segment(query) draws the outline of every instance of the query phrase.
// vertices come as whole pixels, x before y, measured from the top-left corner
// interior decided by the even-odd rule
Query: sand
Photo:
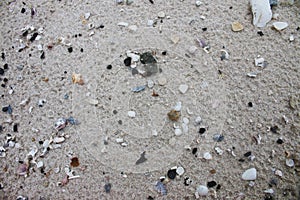
[[[196,189],[200,184],[205,186],[213,180],[218,184],[210,188],[207,196],[198,199],[300,199],[299,163],[300,159],[300,125],[299,33],[300,21],[298,4],[288,5],[284,0],[272,9],[273,13],[279,13],[278,20],[271,20],[264,29],[252,26],[252,14],[248,1],[203,1],[198,8],[193,1],[136,1],[129,5],[123,4],[117,5],[115,1],[11,1],[5,0],[0,3],[1,19],[1,68],[8,67],[0,77],[2,86],[0,90],[2,109],[11,104],[12,113],[0,111],[0,122],[3,129],[0,133],[0,140],[5,149],[6,156],[1,158],[0,199],[15,199],[19,196],[38,199],[196,199]],[[157,71],[149,76],[141,74],[145,67],[139,60],[135,69],[124,65],[127,51],[140,55],[149,51],[156,60]],[[155,185],[174,166],[184,168],[184,174],[173,179],[166,178],[163,183],[167,191],[167,196],[157,191]],[[257,178],[254,182],[242,180],[242,174],[249,168],[257,169]],[[171,121],[166,114],[181,103],[179,121]],[[58,119],[74,117],[76,124],[69,123],[59,130],[54,128]],[[28,162],[28,154],[33,149],[38,149],[24,174],[20,174],[19,167]],[[278,32],[272,28],[273,21],[283,21],[289,24],[287,28]],[[65,139],[59,144],[52,143],[43,155],[45,143],[57,137]],[[243,30],[235,32],[230,29],[233,22],[238,22],[243,26]],[[264,67],[255,66],[255,58],[264,58]],[[146,86],[144,90],[134,93],[132,89],[139,86]],[[81,75],[82,80],[72,81],[73,74]],[[291,158],[295,166],[288,167],[285,162]],[[188,86],[187,91],[179,91],[180,84]],[[6,146],[8,134],[12,136],[10,146]],[[204,49],[198,42],[204,40],[208,47]],[[70,161],[76,157],[79,161],[79,167]],[[27,28],[27,37],[22,28],[31,25],[34,29]],[[155,20],[154,26],[147,26],[148,20]],[[205,152],[211,154],[211,159],[204,159]],[[104,185],[111,185],[110,191],[106,193]],[[34,32],[38,32],[38,37],[30,41]],[[135,117],[128,116],[128,111],[134,111]],[[61,184],[67,177],[66,170],[71,180]],[[20,49],[20,39],[24,41],[25,46]],[[195,123],[196,117],[201,117],[201,122]],[[274,194],[265,193],[269,189],[273,189]],[[149,81],[154,83],[153,87],[148,86]],[[37,162],[44,164],[38,169]],[[216,141],[217,136],[225,138]]]

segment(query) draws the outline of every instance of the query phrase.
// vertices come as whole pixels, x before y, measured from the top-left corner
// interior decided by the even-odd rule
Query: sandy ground
[[[300,17],[299,7],[282,2],[271,10],[278,15],[278,20],[272,20],[266,27],[259,29],[252,25],[252,16],[249,1],[203,1],[198,8],[193,0],[151,1],[134,1],[129,5],[117,5],[115,1],[12,1],[4,0],[0,2],[1,22],[1,67],[5,71],[0,75],[1,85],[0,139],[2,147],[1,152],[0,199],[15,199],[19,196],[38,199],[195,199],[196,187],[216,181],[216,185],[209,188],[208,196],[199,199],[284,199],[295,200],[300,198],[300,135],[300,81],[299,77]],[[135,70],[124,65],[127,50],[141,54],[151,52],[157,62],[158,71],[150,76],[134,75],[136,71],[143,70],[144,65],[139,61]],[[185,168],[184,174],[173,179],[166,178],[163,182],[168,194],[163,196],[154,185],[174,166]],[[181,101],[180,115],[177,122],[170,121],[167,114],[176,106]],[[249,168],[257,169],[257,178],[253,181],[242,180],[242,174]],[[289,25],[284,31],[277,31],[271,28],[274,21],[286,21]],[[55,125],[60,117],[76,119],[59,130]],[[231,25],[235,20],[243,24],[243,31],[232,32]],[[265,60],[264,67],[255,66],[254,60],[259,56]],[[210,48],[208,53],[198,44],[197,39],[204,41]],[[72,83],[73,74],[81,74],[82,82]],[[136,93],[131,90],[137,86],[146,86],[144,90]],[[179,85],[188,85],[188,91],[180,92]],[[219,134],[225,138],[217,143],[214,137]],[[134,111],[136,115],[130,119],[127,111]],[[220,59],[224,51],[230,56],[226,59]],[[176,127],[182,131],[182,135],[175,135]],[[155,21],[154,26],[147,26],[148,20]],[[291,167],[287,166],[286,161],[295,162]],[[199,123],[194,123],[198,116],[203,120]],[[204,153],[209,153],[211,158],[205,159]],[[256,77],[248,77],[247,73],[254,73]],[[149,87],[148,81],[155,83],[153,87]]]

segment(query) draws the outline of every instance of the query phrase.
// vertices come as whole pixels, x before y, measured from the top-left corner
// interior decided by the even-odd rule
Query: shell
[[[268,22],[272,19],[272,13],[271,8],[269,2],[269,0],[250,0],[253,16],[253,25],[257,26],[258,27],[265,27]]]
[[[274,21],[273,26],[277,31],[280,31],[288,27],[288,23],[286,22],[275,22]]]

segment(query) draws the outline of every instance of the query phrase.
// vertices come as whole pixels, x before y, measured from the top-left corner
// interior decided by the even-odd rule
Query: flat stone
[[[280,31],[288,27],[288,23],[286,22],[275,22],[274,21],[273,26],[277,31]]]
[[[188,85],[184,84],[181,84],[179,87],[179,91],[183,94],[187,92],[188,88]]]
[[[257,172],[256,168],[251,168],[247,170],[242,174],[242,178],[243,180],[252,181],[256,180],[257,176]]]
[[[175,35],[174,35],[170,37],[171,41],[175,44],[177,44],[179,42],[180,38],[179,36]]]
[[[201,185],[199,185],[196,190],[197,193],[201,196],[207,196],[209,191],[207,186]]]
[[[147,85],[150,89],[154,87],[154,81],[150,80],[148,80],[147,83]]]
[[[232,31],[234,32],[238,32],[243,30],[244,29],[243,25],[239,22],[233,22],[231,25]]]
[[[203,158],[207,160],[211,160],[212,159],[212,155],[208,152],[206,152],[203,154]]]
[[[176,128],[175,131],[174,131],[176,136],[178,136],[182,135],[182,130],[180,128]]]
[[[53,143],[59,144],[60,143],[64,142],[65,140],[65,138],[63,137],[56,137],[53,139]]]
[[[124,141],[124,139],[122,138],[117,138],[116,141],[118,143],[123,143]]]

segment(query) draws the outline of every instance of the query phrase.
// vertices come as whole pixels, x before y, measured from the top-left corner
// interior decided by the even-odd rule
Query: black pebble
[[[153,0],[149,0],[150,3],[153,4],[154,4],[154,1]]]
[[[5,78],[3,80],[5,83],[9,81],[7,80],[9,79]]]
[[[120,125],[122,125],[122,120],[119,120],[118,123]]]
[[[265,200],[273,200],[273,197],[269,194],[267,194],[264,199]]]
[[[221,185],[219,183],[216,188],[217,190],[221,189]]]
[[[3,65],[5,66],[3,66],[4,70],[7,70],[8,68],[8,64],[7,63]]]
[[[162,54],[162,55],[166,55],[167,53],[167,51],[163,51]]]
[[[108,65],[106,68],[109,70],[112,69],[112,65]]]
[[[37,142],[41,145],[43,144],[43,141],[41,141]]]
[[[250,155],[252,154],[251,151],[247,152],[243,155],[246,157],[252,156]]]
[[[204,128],[200,128],[199,131],[200,135],[201,134],[205,133],[206,129]]]
[[[283,140],[279,138],[276,142],[278,143],[276,144],[283,144],[285,142]]]
[[[252,102],[248,102],[248,106],[251,107],[253,107],[253,103]]]
[[[168,178],[172,180],[175,179],[177,172],[176,174],[176,169],[171,169],[169,170],[168,170],[167,174]]]
[[[104,186],[104,188],[106,193],[110,193],[111,187],[112,187],[110,183],[106,183]]]
[[[148,196],[147,200],[153,200],[155,199],[151,196]]]
[[[32,43],[36,38],[38,35],[38,33],[36,32],[34,34],[33,32],[32,38],[31,36],[30,40]]]
[[[278,126],[274,125],[276,126],[274,126],[270,128],[271,132],[276,133],[277,133],[278,129],[279,129]]]
[[[262,31],[258,31],[257,34],[261,36],[265,35],[264,34]]]
[[[229,9],[232,9],[234,7],[230,6]]]
[[[207,28],[205,27],[201,29],[203,30],[201,31],[207,31]]]
[[[80,50],[82,53],[84,51],[82,47]]]
[[[117,110],[113,110],[113,114],[117,114],[118,113]]]
[[[25,7],[24,9],[23,7],[21,10],[21,13],[25,13],[26,11]]]
[[[4,75],[4,69],[2,68],[0,68],[0,75]]]
[[[245,160],[242,158],[237,161],[241,162],[244,162]]]
[[[18,132],[18,125],[16,124],[14,124],[13,129],[14,132]]]
[[[207,183],[207,187],[210,188],[211,188],[217,185],[218,184],[214,181],[210,181]]]
[[[100,25],[99,28],[103,29],[104,27],[104,25]]]
[[[23,32],[22,35],[24,37],[26,37],[28,34],[28,30],[27,30]]]
[[[131,64],[131,62],[132,58],[130,57],[126,57],[128,58],[124,59],[124,62],[125,66],[130,66]]]
[[[0,127],[0,134],[3,130],[3,128],[1,124]]]
[[[5,54],[6,53],[2,52],[1,57],[4,61],[5,58]]]
[[[72,47],[69,47],[68,50],[69,53],[72,53],[73,49]]]
[[[7,86],[5,84],[1,84],[1,87],[5,88]]]
[[[9,111],[8,110],[8,107],[4,106],[6,107],[2,107],[2,111],[5,112]]]
[[[193,148],[192,150],[192,154],[196,154],[197,152],[197,148]]]
[[[184,184],[185,186],[189,186],[191,182],[192,181],[188,178],[190,177],[185,177],[184,180]]]

